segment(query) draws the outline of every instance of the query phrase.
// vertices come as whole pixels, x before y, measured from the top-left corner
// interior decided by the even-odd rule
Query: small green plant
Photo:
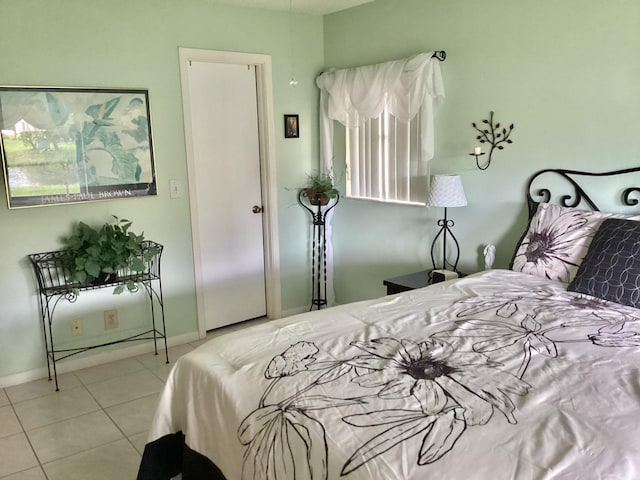
[[[315,173],[307,175],[307,183],[300,189],[303,191],[303,195],[307,197],[312,205],[327,205],[330,199],[334,199],[338,197],[338,191],[334,186],[332,175],[327,173]]]
[[[71,235],[63,238],[64,252],[63,262],[69,274],[67,281],[72,284],[86,285],[112,282],[117,280],[119,270],[125,270],[138,273],[145,271],[145,263],[158,253],[158,249],[154,247],[143,248],[144,238],[143,234],[138,235],[128,230],[133,223],[128,220],[114,216],[114,223],[107,223],[97,228],[90,226],[83,222],[78,222],[74,227]],[[119,294],[123,292],[125,287],[130,291],[136,291],[136,282],[129,278],[125,283],[117,285],[114,290],[114,294]]]
[[[316,173],[312,174],[309,174],[307,183],[304,189],[310,190],[316,193],[322,193],[326,195],[330,198],[336,198],[338,194],[338,190],[334,186],[333,178],[332,175],[325,173]]]

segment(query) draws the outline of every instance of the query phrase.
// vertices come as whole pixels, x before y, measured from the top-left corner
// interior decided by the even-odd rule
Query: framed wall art
[[[16,208],[144,196],[157,194],[149,108],[148,91],[140,89],[104,89],[17,87],[0,87],[0,143],[6,191],[9,208]]]
[[[284,114],[284,124],[285,138],[299,138],[299,116],[296,114]]]

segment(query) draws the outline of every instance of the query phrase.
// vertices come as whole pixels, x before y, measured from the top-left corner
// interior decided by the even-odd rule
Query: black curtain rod
[[[442,50],[440,51],[436,51],[432,54],[432,58],[435,58],[441,61],[445,61],[446,57],[447,56],[446,51]],[[318,76],[322,75],[322,74],[326,72],[322,71]]]
[[[441,61],[445,61],[446,57],[446,53],[443,49],[442,51],[435,51],[432,56],[433,59],[434,57]]]

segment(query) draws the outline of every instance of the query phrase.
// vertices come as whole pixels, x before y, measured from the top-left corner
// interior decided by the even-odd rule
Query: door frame
[[[272,73],[271,55],[187,48],[179,47],[179,56],[186,152],[188,177],[194,179],[196,172],[196,164],[193,145],[189,86],[188,77],[188,66],[190,61],[247,65],[253,65],[256,69],[256,78],[258,117],[258,134],[260,161],[260,173],[262,201],[264,210],[262,215],[264,260],[266,312],[269,319],[279,318],[281,314],[281,290],[278,230],[277,201],[277,188]],[[204,314],[204,295],[203,274],[201,266],[201,249],[199,232],[197,196],[194,185],[189,180],[189,193],[197,308],[199,338],[204,338],[206,334]]]

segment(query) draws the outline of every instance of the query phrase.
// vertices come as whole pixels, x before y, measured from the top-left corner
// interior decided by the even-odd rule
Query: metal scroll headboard
[[[550,203],[554,197],[554,192],[558,197],[557,203],[566,207],[576,207],[582,203],[592,210],[600,211],[601,209],[595,197],[594,187],[588,188],[585,184],[585,177],[611,177],[640,172],[639,167],[597,173],[562,169],[543,169],[533,174],[529,180],[526,191],[530,219],[535,212],[539,203]],[[622,182],[622,191],[618,190],[615,192],[619,192],[622,206],[638,206],[639,200],[632,197],[634,193],[640,193],[640,177],[629,176],[626,184]],[[560,180],[561,186],[557,187],[560,192],[554,191],[548,186],[541,187],[535,186],[541,183],[540,178],[548,174],[556,181]]]

